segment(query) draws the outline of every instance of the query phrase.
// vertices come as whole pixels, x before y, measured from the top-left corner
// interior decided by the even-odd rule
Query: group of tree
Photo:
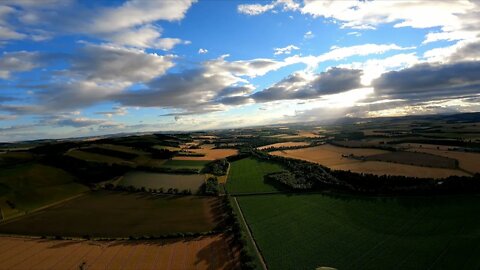
[[[127,186],[121,185],[113,185],[112,183],[108,183],[104,185],[104,189],[109,190],[128,192],[133,193],[140,192],[144,193],[146,192],[156,194],[162,194],[183,195],[191,195],[193,194],[191,190],[192,189],[186,189],[180,190],[177,188],[162,188],[164,187],[156,188],[136,187],[131,185]]]
[[[441,179],[413,177],[386,175],[378,175],[359,173],[341,170],[331,170],[321,165],[301,160],[276,156],[272,156],[260,151],[256,151],[251,154],[260,159],[276,162],[283,165],[287,172],[269,175],[266,177],[290,187],[292,190],[320,190],[324,189],[366,194],[417,194],[421,195],[438,194],[465,193],[480,193],[480,174],[476,174],[472,176],[452,176]]]
[[[229,162],[225,159],[220,159],[207,163],[205,166],[203,170],[204,173],[212,174],[218,176],[226,175],[228,170],[229,164]]]

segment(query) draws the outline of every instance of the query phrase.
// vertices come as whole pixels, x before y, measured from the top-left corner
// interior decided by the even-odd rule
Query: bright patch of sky
[[[3,0],[0,6],[0,141],[87,136],[124,132],[199,130],[306,121],[325,121],[342,117],[359,117],[476,111],[480,110],[480,5],[478,1],[327,1],[305,0],[242,1],[148,0],[100,1],[54,0]]]

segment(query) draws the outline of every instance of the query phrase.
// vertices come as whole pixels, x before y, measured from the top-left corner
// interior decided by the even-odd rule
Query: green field
[[[344,196],[334,197],[320,194],[302,195],[274,194],[276,195],[246,196],[238,197],[239,203],[267,264],[270,269],[314,269],[321,266],[343,269],[480,269],[480,264],[480,200],[480,196],[450,197],[367,198]]]
[[[4,168],[0,171],[0,206],[4,212],[4,214],[9,213],[14,214],[20,212],[30,211],[37,208],[75,195],[88,190],[88,188],[80,184],[74,182],[73,176],[60,169],[36,163],[28,163],[12,167]],[[12,209],[6,202],[7,200],[15,204],[15,209]]]
[[[198,191],[203,183],[205,182],[205,176],[201,174],[191,174],[187,175],[175,174],[167,174],[146,172],[138,171],[134,171],[126,174],[118,184],[124,186],[133,186],[137,188],[145,187],[148,191],[149,188],[158,189],[163,188],[164,191],[166,191],[170,188],[177,188],[180,192],[184,190],[190,190],[194,193]]]
[[[208,163],[212,161],[196,160],[168,160],[167,162],[163,163],[162,167],[164,167],[174,169],[191,169],[202,170],[205,166]]]
[[[101,154],[88,152],[76,149],[68,152],[66,155],[82,160],[88,161],[91,162],[108,163],[115,164],[133,164],[133,163],[120,158]]]
[[[221,202],[218,198],[210,197],[184,196],[169,196],[165,195],[159,196],[137,193],[132,194],[116,192],[96,191],[67,202],[4,224],[0,224],[0,233],[31,235],[68,236],[118,237],[139,236],[145,235],[150,236],[158,236],[180,232],[201,232],[213,230],[218,224],[218,216],[215,212]]]
[[[267,174],[274,172],[283,171],[282,167],[279,165],[251,158],[247,158],[232,162],[227,182],[227,189],[230,194],[250,193],[267,192],[275,192],[282,188],[277,185],[273,185],[265,182],[264,177]]]

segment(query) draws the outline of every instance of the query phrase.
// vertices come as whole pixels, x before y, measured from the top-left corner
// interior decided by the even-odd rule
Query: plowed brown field
[[[226,235],[220,234],[219,235],[207,236],[186,240],[121,241],[111,241],[53,240],[7,237],[0,237],[0,269],[93,269],[200,269],[240,269],[238,260],[239,250],[232,248],[229,244],[230,239]]]

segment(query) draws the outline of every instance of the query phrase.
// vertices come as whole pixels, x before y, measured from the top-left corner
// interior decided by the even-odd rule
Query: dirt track
[[[228,244],[227,236],[221,234],[212,236],[199,237],[191,240],[163,240],[141,241],[107,241],[53,240],[36,239],[9,237],[0,237],[0,269],[106,269],[226,269],[239,269],[238,258],[239,250],[233,250]]]

